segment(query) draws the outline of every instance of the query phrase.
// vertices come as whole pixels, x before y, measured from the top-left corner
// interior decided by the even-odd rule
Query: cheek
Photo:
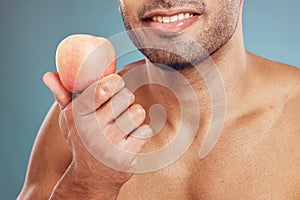
[[[120,0],[120,5],[123,15],[130,19],[131,20],[137,21],[138,20],[138,16],[137,15],[139,10],[146,4],[147,0]]]
[[[225,19],[229,20],[230,19],[234,19],[239,18],[239,16],[241,5],[241,0],[210,0],[206,2],[206,14],[205,12],[208,21],[216,23]]]
[[[232,10],[239,12],[239,10],[241,6],[243,1],[241,0],[206,0],[205,3],[205,8],[207,12],[212,13],[220,13],[228,11],[234,11]]]
[[[122,11],[122,12],[127,14],[127,15],[131,14],[136,13],[136,9],[137,9],[139,4],[138,2],[140,1],[132,0],[121,0],[118,2],[120,2],[119,4]]]

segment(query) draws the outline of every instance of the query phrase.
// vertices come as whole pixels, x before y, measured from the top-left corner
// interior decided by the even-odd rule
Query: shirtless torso
[[[300,199],[300,193],[300,145],[300,127],[299,123],[300,103],[300,90],[299,86],[300,74],[298,69],[263,59],[250,54],[248,59],[252,59],[256,69],[260,71],[254,87],[250,89],[248,94],[243,97],[243,101],[239,101],[241,105],[235,105],[235,110],[227,111],[224,128],[217,144],[210,154],[203,159],[199,159],[198,154],[203,138],[197,137],[186,153],[178,160],[170,166],[155,172],[134,175],[121,189],[118,199],[122,200],[143,199],[147,200],[152,199],[249,199]],[[46,118],[34,147],[27,178],[27,185],[23,188],[27,193],[45,197],[49,196],[53,187],[65,170],[71,159],[70,151],[64,141],[63,137],[59,134],[57,106],[54,105]],[[139,103],[146,102],[143,106],[147,107],[150,99],[142,92],[148,90],[146,89],[137,92],[136,99]],[[145,148],[152,149],[161,141],[154,137]],[[207,123],[202,123],[199,129],[199,136],[207,127]],[[163,130],[158,135],[168,134]]]
[[[240,105],[236,105],[237,112],[227,112],[224,129],[218,143],[210,154],[203,159],[198,159],[199,148],[203,139],[197,137],[189,150],[174,164],[157,172],[135,176],[123,186],[119,198],[127,200],[134,199],[208,199],[300,199],[300,127],[299,123],[300,115],[300,90],[299,86],[300,74],[299,70],[250,55],[256,64],[255,68],[266,68],[258,75],[265,78],[256,81],[259,87],[251,89],[249,93],[240,101]],[[246,110],[240,113],[239,107]],[[201,125],[200,132],[204,131]]]
[[[245,51],[243,43],[243,39],[240,6],[243,1],[235,0],[211,0],[203,7],[202,1],[186,1],[120,0],[121,10],[125,21],[126,28],[142,28],[146,26],[171,27],[172,24],[163,23],[159,24],[155,15],[169,15],[173,13],[186,12],[195,13],[187,16],[191,18],[181,23],[194,21],[181,29],[177,27],[176,31],[181,31],[192,37],[212,51],[216,51],[212,56],[219,70],[224,84],[226,108],[224,125],[217,143],[209,154],[203,158],[199,159],[199,151],[203,143],[206,132],[211,123],[211,104],[209,92],[201,78],[190,69],[182,72],[196,92],[201,114],[196,135],[191,146],[177,161],[162,169],[152,172],[133,175],[119,190],[117,199],[122,200],[158,200],[175,199],[182,200],[201,199],[205,200],[218,199],[271,199],[300,199],[300,69],[264,59]],[[65,172],[72,160],[72,155],[69,147],[59,128],[59,105],[54,104],[41,127],[33,148],[24,186],[19,199],[48,199],[52,191],[59,191],[54,187]],[[166,109],[167,122],[161,131],[150,139],[141,151],[146,152],[154,151],[163,147],[171,141],[179,126],[180,114],[174,95],[158,85],[140,87],[135,93],[135,99],[147,112],[153,104],[159,104]],[[80,182],[69,186],[67,181],[68,188],[59,188],[64,199],[83,199],[85,190],[95,187],[101,180],[79,174],[80,180],[93,183],[79,186]],[[176,86],[182,83],[173,79],[168,80],[169,74],[149,65],[148,72],[149,77],[170,81]],[[153,50],[145,53],[163,63],[178,59],[176,56],[171,59],[160,55],[164,53]],[[189,51],[196,59],[199,55],[189,50],[189,46],[180,45],[180,39],[177,45],[169,48],[178,47],[184,53]],[[123,68],[120,73],[121,76],[131,69],[137,68],[145,61],[142,61]],[[166,33],[158,30],[150,32],[163,42],[173,37],[158,37]],[[102,199],[96,195],[101,195],[98,191],[93,194],[94,199]],[[188,94],[184,93],[185,101],[189,101]],[[79,149],[85,156],[90,157],[84,150]],[[90,162],[86,164],[87,168],[95,165]],[[52,87],[52,92],[57,91],[59,87]],[[151,122],[148,115],[145,122]],[[73,187],[70,193],[64,191]],[[98,177],[106,176],[98,172]],[[100,190],[104,193],[110,189],[106,187],[105,191]],[[154,22],[149,24],[152,16]],[[83,175],[85,170],[80,170]],[[167,17],[165,22],[171,19]]]

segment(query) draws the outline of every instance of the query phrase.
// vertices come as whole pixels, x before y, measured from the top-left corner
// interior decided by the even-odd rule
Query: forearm
[[[35,140],[34,146],[33,146],[25,179],[23,188],[19,195],[18,199],[22,200],[41,199],[48,199],[50,195],[53,188],[56,184],[61,178],[70,164],[72,160],[72,154],[70,148],[65,141],[59,129],[58,120],[59,110],[56,102],[51,108],[48,113],[43,122]]]
[[[74,171],[71,165],[64,175],[56,185],[51,194],[50,200],[65,199],[70,199],[74,200],[79,199],[87,199],[91,200],[95,199],[99,200],[116,200],[120,189],[119,187],[113,187],[104,184],[96,178],[92,177],[88,177],[78,176]]]

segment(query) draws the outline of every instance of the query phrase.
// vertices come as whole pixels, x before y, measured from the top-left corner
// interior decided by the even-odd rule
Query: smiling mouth
[[[187,13],[181,13],[170,16],[162,15],[156,15],[152,17],[143,19],[143,21],[148,22],[152,22],[165,23],[169,23],[176,22],[191,18],[198,15],[199,14],[191,13],[185,12]]]
[[[187,8],[173,8],[175,9],[159,10],[155,10],[148,12],[143,15],[141,19],[145,26],[149,27],[154,29],[154,31],[161,32],[164,34],[181,32],[185,29],[190,26],[195,22],[201,17],[203,13],[204,12],[197,9]]]

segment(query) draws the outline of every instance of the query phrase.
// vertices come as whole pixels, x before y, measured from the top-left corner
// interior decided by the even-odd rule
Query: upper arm
[[[48,199],[50,195],[53,188],[58,181],[61,177],[71,162],[72,156],[71,152],[60,131],[58,123],[59,109],[56,102],[49,111],[39,131],[32,150],[27,171],[25,182],[22,190],[19,197],[21,199]]]

